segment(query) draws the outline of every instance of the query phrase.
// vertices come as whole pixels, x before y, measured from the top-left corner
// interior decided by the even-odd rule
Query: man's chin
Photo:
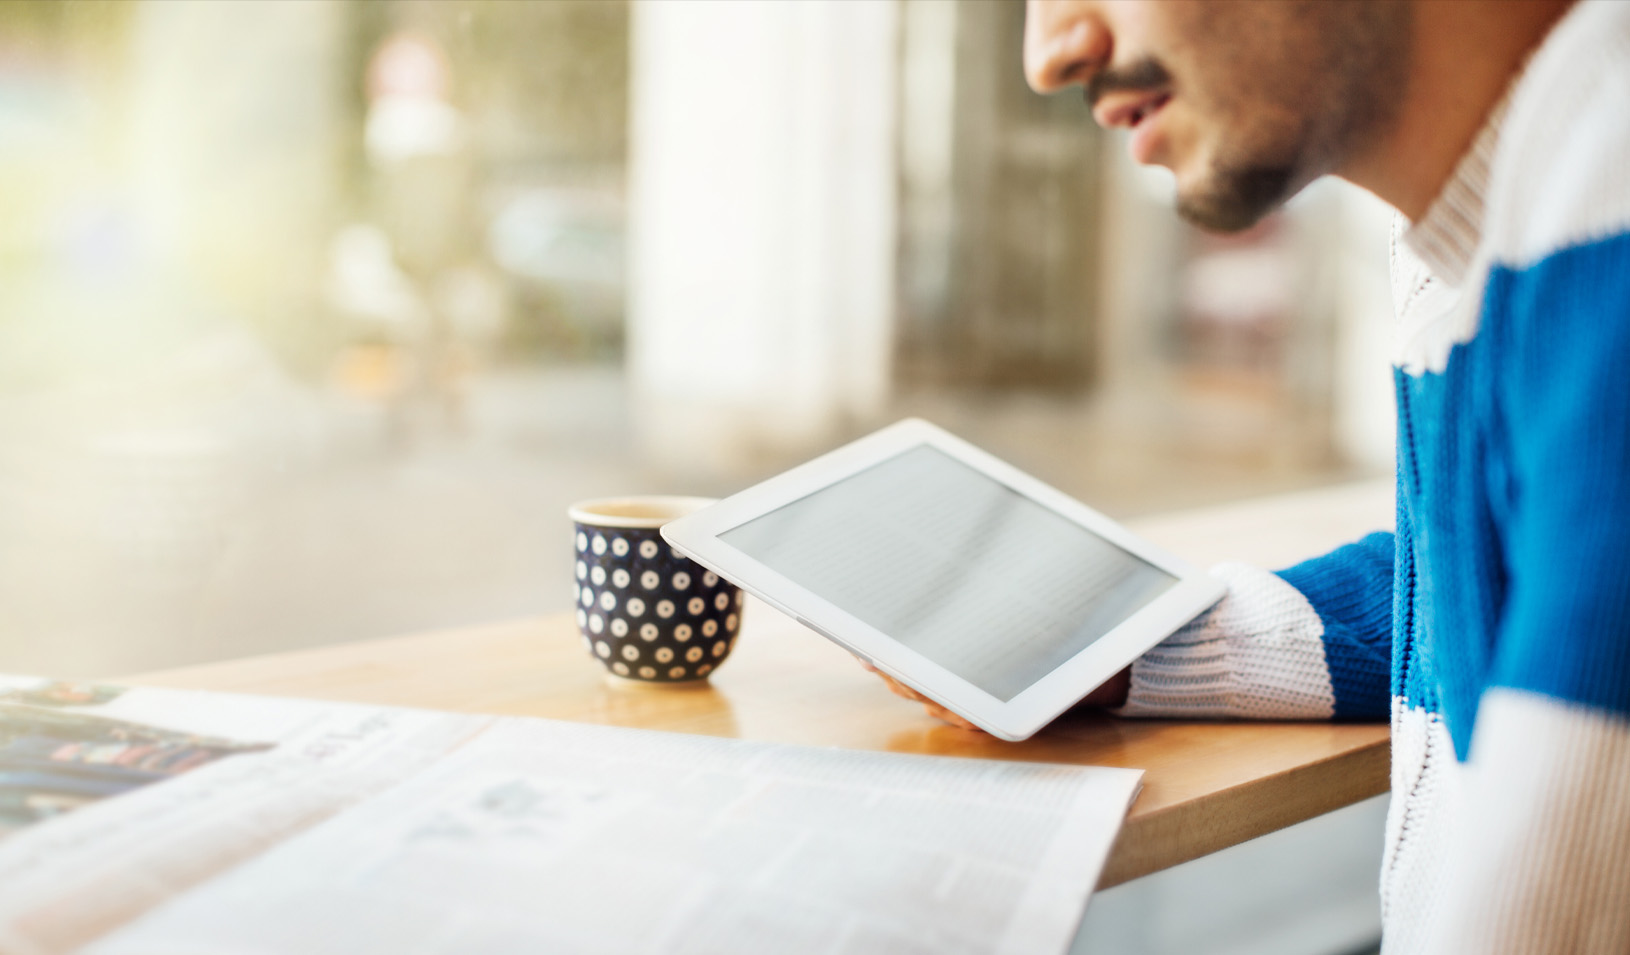
[[[1251,227],[1290,198],[1296,178],[1292,167],[1258,167],[1245,170],[1236,170],[1214,176],[1200,189],[1178,191],[1176,210],[1186,220],[1203,229],[1218,232],[1239,232]]]

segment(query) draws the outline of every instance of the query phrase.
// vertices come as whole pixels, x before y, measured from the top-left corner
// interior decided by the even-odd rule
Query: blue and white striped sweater
[[[1382,885],[1386,953],[1630,952],[1630,4],[1586,1],[1569,12],[1539,49],[1426,216],[1395,242],[1394,280],[1398,313],[1398,507],[1396,532],[1378,534],[1274,575],[1237,565],[1218,568],[1232,588],[1224,603],[1135,664],[1128,715],[1375,718],[1390,714],[1393,727],[1392,801]]]

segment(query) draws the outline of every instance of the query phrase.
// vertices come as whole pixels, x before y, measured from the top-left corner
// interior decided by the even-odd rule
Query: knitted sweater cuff
[[[1297,719],[1330,719],[1334,710],[1334,694],[1325,658],[1322,621],[1306,598],[1277,575],[1248,565],[1229,563],[1212,568],[1212,574],[1228,584],[1228,592],[1217,605],[1133,662],[1128,703],[1113,712],[1130,717]]]

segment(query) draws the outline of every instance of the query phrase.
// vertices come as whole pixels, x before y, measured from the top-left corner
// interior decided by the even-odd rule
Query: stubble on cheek
[[[1155,5],[1159,35],[1166,37],[1174,67],[1173,98],[1165,120],[1166,148],[1157,160],[1171,169],[1176,180],[1178,213],[1204,228],[1227,231],[1243,228],[1260,218],[1261,183],[1283,177],[1257,175],[1253,170],[1265,163],[1281,169],[1283,148],[1267,119],[1283,115],[1276,105],[1269,103],[1256,81],[1264,57],[1250,43],[1266,33],[1254,22],[1259,11],[1253,4],[1214,4],[1182,2]]]
[[[1339,0],[1308,0],[1304,2],[1204,4],[1183,7],[1193,16],[1180,32],[1191,41],[1174,52],[1194,65],[1181,91],[1195,115],[1186,153],[1176,151],[1180,213],[1203,227],[1231,231],[1250,226],[1319,175],[1334,171],[1357,140],[1386,119],[1386,102],[1375,87],[1390,66],[1401,62],[1396,40],[1400,33],[1385,0],[1357,5]]]
[[[1172,137],[1179,213],[1194,224],[1217,231],[1238,231],[1254,224],[1310,179],[1303,152],[1308,132],[1306,119],[1268,96],[1251,96],[1248,90],[1228,90],[1220,84],[1199,104],[1182,135]]]

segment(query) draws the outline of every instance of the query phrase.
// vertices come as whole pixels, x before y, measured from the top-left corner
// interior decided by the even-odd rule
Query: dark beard
[[[1319,176],[1336,172],[1359,148],[1371,142],[1395,121],[1398,106],[1405,98],[1409,57],[1413,41],[1410,7],[1401,0],[1306,0],[1279,8],[1291,14],[1280,46],[1304,54],[1284,60],[1285,71],[1272,86],[1259,84],[1249,95],[1230,96],[1225,88],[1214,105],[1215,113],[1228,121],[1228,135],[1205,178],[1188,195],[1178,195],[1177,210],[1186,220],[1211,231],[1234,232],[1248,228]],[[1236,12],[1228,3],[1205,6],[1218,18],[1208,26],[1215,32],[1224,28]],[[1251,125],[1249,117],[1280,115],[1279,122]]]
[[[1296,176],[1293,166],[1283,165],[1218,170],[1208,190],[1199,195],[1178,195],[1176,211],[1186,220],[1204,229],[1220,232],[1237,232],[1249,228],[1289,198]]]

